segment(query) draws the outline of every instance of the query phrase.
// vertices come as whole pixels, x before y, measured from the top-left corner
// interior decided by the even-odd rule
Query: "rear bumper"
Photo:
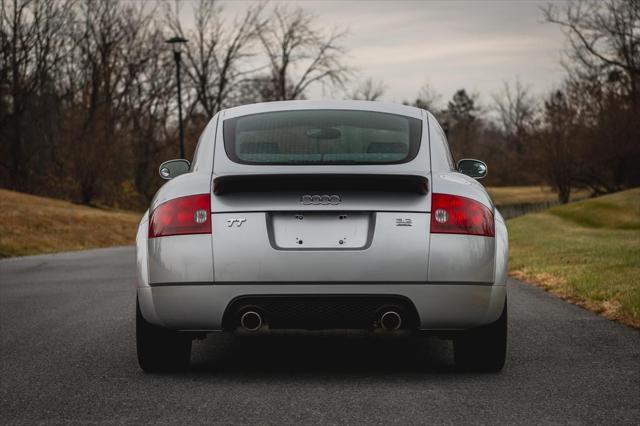
[[[472,284],[332,284],[200,284],[166,285],[154,287],[138,287],[138,297],[142,313],[146,320],[154,324],[177,330],[217,331],[222,329],[223,316],[229,304],[235,299],[242,296],[277,295],[389,295],[405,297],[414,304],[419,318],[419,328],[423,330],[459,330],[481,326],[495,321],[501,314],[506,294],[506,287],[502,285]]]

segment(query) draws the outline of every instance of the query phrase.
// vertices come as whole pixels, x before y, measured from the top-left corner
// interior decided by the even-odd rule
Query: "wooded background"
[[[197,138],[210,118],[221,109],[248,103],[305,98],[311,86],[322,85],[333,98],[379,100],[384,96],[386,84],[366,77],[366,71],[350,68],[344,42],[348,34],[340,28],[321,28],[301,2],[291,5],[255,3],[233,20],[224,19],[220,2],[202,0],[194,4],[195,26],[185,29],[172,2],[128,2],[116,0],[0,0],[0,187],[62,198],[86,204],[138,209],[145,207],[161,183],[156,170],[161,161],[178,157],[178,146],[175,62],[165,40],[177,34],[190,39],[183,54],[183,97],[187,159],[191,157]],[[574,188],[585,188],[595,195],[640,185],[640,0],[609,0],[605,1],[573,1],[544,8],[539,13],[547,25],[560,25],[567,37],[567,49],[563,62],[567,76],[555,89],[542,96],[534,96],[524,81],[511,80],[483,106],[478,103],[479,95],[461,88],[446,103],[433,87],[416,88],[416,97],[405,103],[431,110],[446,128],[454,158],[480,158],[490,165],[486,185],[551,185],[565,203]]]

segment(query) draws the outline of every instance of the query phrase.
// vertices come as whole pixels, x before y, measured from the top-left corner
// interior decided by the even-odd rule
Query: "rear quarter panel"
[[[151,284],[163,283],[208,282],[213,282],[212,247],[211,234],[202,234],[200,235],[184,235],[147,239],[148,259],[148,279]],[[153,215],[153,210],[163,203],[176,198],[190,195],[211,193],[211,173],[205,172],[192,172],[177,177],[168,182],[159,190],[154,199],[150,211]]]
[[[435,282],[482,283],[494,283],[496,267],[496,240],[503,237],[496,238],[471,235],[441,234],[431,234],[429,265],[429,281]],[[493,212],[494,206],[485,189],[474,179],[456,172],[443,172],[432,173],[432,193],[443,193],[467,197],[483,204]]]

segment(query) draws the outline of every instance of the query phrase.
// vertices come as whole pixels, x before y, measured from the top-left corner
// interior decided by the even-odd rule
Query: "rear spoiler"
[[[418,175],[382,174],[245,174],[241,175],[230,175],[215,177],[213,184],[213,191],[217,196],[229,193],[248,192],[301,191],[308,192],[362,191],[371,192],[403,192],[416,193],[424,195],[428,193],[428,178]]]

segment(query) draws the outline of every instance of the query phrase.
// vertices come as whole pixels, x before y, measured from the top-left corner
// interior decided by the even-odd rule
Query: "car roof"
[[[399,104],[375,101],[351,100],[345,100],[341,101],[329,100],[318,101],[312,100],[292,100],[290,101],[280,101],[249,104],[226,109],[221,111],[222,119],[232,118],[242,116],[267,112],[299,110],[360,110],[378,112],[402,115],[422,119],[424,110],[411,106]]]

